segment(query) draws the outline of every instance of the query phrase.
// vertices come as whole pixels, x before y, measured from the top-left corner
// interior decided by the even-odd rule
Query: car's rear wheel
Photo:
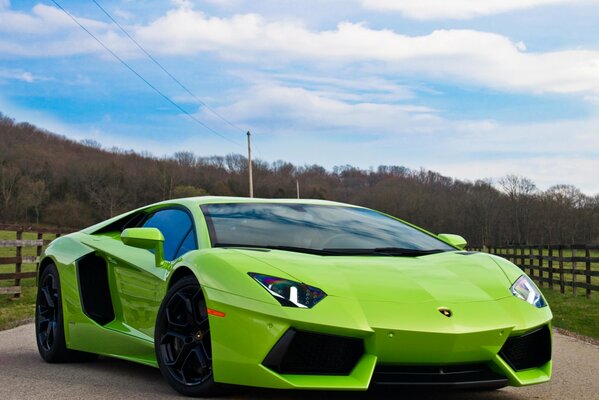
[[[36,333],[36,340],[39,353],[43,360],[50,363],[70,362],[91,360],[97,358],[96,354],[88,353],[67,349],[66,345],[64,329],[64,319],[62,306],[60,282],[57,267],[53,264],[49,264],[42,273],[39,282],[36,300],[35,325]]]
[[[155,350],[158,363],[163,376],[174,389],[183,395],[198,397],[214,395],[217,388],[213,380],[211,341],[207,310],[205,300],[199,284],[193,276],[188,276],[175,283],[168,292],[163,301],[159,310],[155,330]]]

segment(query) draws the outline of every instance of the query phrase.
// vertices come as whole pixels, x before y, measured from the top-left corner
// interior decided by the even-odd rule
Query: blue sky
[[[365,168],[386,164],[422,167],[462,179],[497,178],[509,173],[529,176],[542,189],[561,183],[575,184],[588,194],[599,193],[599,0],[362,0],[248,1],[244,0],[166,1],[96,0],[142,45],[201,100],[242,130],[229,126],[186,93],[140,52],[92,1],[57,1],[145,78],[197,118],[230,140],[224,140],[185,116],[112,57],[50,1],[0,1],[0,111],[20,121],[28,121],[76,140],[95,139],[107,147],[115,146],[162,155],[185,149],[203,156],[245,152],[245,129],[252,130],[257,156],[270,162],[281,159],[300,164],[318,163],[326,167],[349,164]]]

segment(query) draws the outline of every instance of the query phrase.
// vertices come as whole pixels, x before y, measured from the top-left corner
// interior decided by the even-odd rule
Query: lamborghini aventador
[[[89,360],[101,355],[116,357],[159,368],[166,381],[178,392],[194,396],[208,396],[226,384],[296,389],[364,390],[377,385],[433,385],[493,388],[534,384],[549,381],[551,373],[551,312],[540,291],[521,269],[500,257],[465,250],[467,242],[458,235],[433,234],[407,222],[367,208],[327,201],[214,197],[200,197],[165,201],[138,209],[52,241],[41,257],[35,320],[37,343],[41,357],[49,363]]]

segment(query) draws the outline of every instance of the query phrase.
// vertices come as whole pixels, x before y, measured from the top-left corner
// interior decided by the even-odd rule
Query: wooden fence
[[[39,258],[44,247],[48,245],[52,240],[66,233],[72,232],[73,230],[4,224],[0,224],[0,231],[14,233],[14,239],[0,239],[0,250],[4,250],[8,248],[14,249],[14,255],[4,256],[0,253],[0,266],[5,265],[14,265],[14,272],[8,272],[3,268],[0,272],[0,281],[13,281],[12,286],[0,285],[0,294],[7,294],[11,295],[15,298],[19,298],[21,293],[21,279],[35,278],[39,265]],[[35,264],[35,270],[31,271],[23,271],[23,264]],[[35,248],[35,252],[30,251],[31,255],[24,255],[22,250],[26,248]],[[34,236],[36,239],[23,239],[24,235],[30,237]]]
[[[546,286],[552,290],[558,285],[561,293],[565,293],[567,287],[571,288],[574,295],[578,295],[579,288],[584,290],[586,297],[591,298],[593,291],[599,291],[599,246],[575,245],[507,245],[483,247],[477,246],[470,246],[471,250],[488,252],[502,257],[512,262],[524,271],[528,273],[531,278],[538,282],[540,287]]]

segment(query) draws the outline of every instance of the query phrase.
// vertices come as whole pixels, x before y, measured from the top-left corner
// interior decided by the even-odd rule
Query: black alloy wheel
[[[47,352],[51,350],[57,338],[58,316],[59,311],[58,304],[60,300],[58,292],[58,283],[53,274],[44,274],[43,280],[40,283],[39,289],[40,295],[38,299],[36,319],[36,329],[38,342],[41,348]]]
[[[68,349],[66,345],[60,281],[58,271],[54,264],[48,264],[42,272],[40,277],[36,300],[35,321],[36,341],[39,353],[43,360],[50,363],[55,363],[88,361],[96,359],[99,355],[95,354]]]
[[[199,284],[194,277],[188,276],[175,283],[165,297],[159,311],[156,325],[155,340],[155,348],[158,364],[163,375],[173,388],[184,395],[193,396],[203,396],[214,394],[215,386],[213,378],[211,341],[207,310],[203,294]]]

